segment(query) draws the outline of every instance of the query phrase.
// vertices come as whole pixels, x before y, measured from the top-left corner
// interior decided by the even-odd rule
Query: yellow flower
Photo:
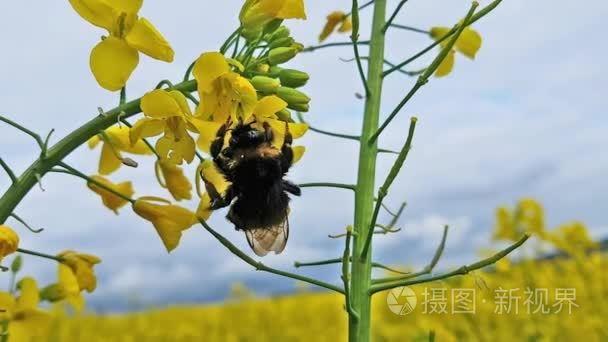
[[[180,201],[184,199],[191,199],[191,195],[192,185],[180,167],[165,161],[159,160],[155,163],[157,178],[162,187],[167,188],[174,198],[175,200]]]
[[[142,140],[138,140],[135,144],[132,145],[129,137],[130,130],[128,127],[115,125],[105,130],[104,133],[105,137],[97,135],[88,140],[88,144],[89,148],[93,149],[101,142],[103,141],[102,151],[99,163],[98,172],[103,175],[108,175],[119,169],[122,164],[122,157],[119,152],[125,152],[140,155],[149,155],[153,153]]]
[[[17,249],[19,244],[19,236],[9,227],[5,225],[0,225],[0,263],[3,258],[10,254],[14,253]]]
[[[535,200],[531,198],[524,198],[519,201],[518,205],[517,218],[518,222],[521,226],[523,232],[533,233],[543,238],[545,232],[544,217],[544,210],[541,204]]]
[[[101,259],[95,256],[90,254],[78,253],[67,249],[56,256],[62,259],[61,263],[67,265],[72,271],[76,277],[80,291],[85,290],[90,293],[95,290],[97,282],[93,267],[95,265],[101,262]]]
[[[573,222],[573,223],[561,225],[555,232],[551,232],[546,235],[548,235],[547,240],[551,242],[557,248],[569,254],[577,256],[582,255],[588,251],[589,249],[596,248],[598,244],[594,241],[590,237],[587,229],[583,223],[579,222]]]
[[[58,263],[58,281],[56,289],[59,291],[55,300],[65,300],[73,307],[76,312],[81,312],[85,305],[85,301],[82,295],[80,286],[76,275],[73,271],[72,268],[62,263]]]
[[[90,68],[98,83],[104,88],[111,91],[115,91],[124,87],[131,74],[139,62],[139,51],[153,58],[168,62],[173,62],[174,52],[169,44],[165,39],[147,19],[138,17],[138,12],[144,0],[70,0],[71,5],[80,16],[92,24],[108,31],[109,36],[104,38],[93,49],[90,56]]]
[[[512,214],[508,208],[503,207],[499,207],[496,211],[496,220],[494,232],[493,239],[498,240],[503,240],[516,241],[518,238],[515,225]]]
[[[466,27],[457,40],[454,46],[456,50],[471,59],[474,59],[476,54],[481,47],[482,39],[479,33],[469,27]],[[454,50],[452,50],[444,59],[435,72],[435,76],[439,77],[448,75],[453,69],[455,58]],[[447,34],[451,29],[447,27],[432,27],[430,33],[431,39],[438,40]],[[449,38],[443,41],[440,46],[444,47],[448,43]]]
[[[304,0],[246,0],[242,8],[239,16],[242,27],[247,30],[256,29],[260,29],[269,22],[274,19],[306,19],[304,4]]]
[[[164,132],[164,134],[156,143],[156,150],[159,154],[162,160],[169,161],[174,164],[181,164],[184,159],[189,163],[193,160],[195,153],[195,144],[187,129],[191,128],[190,122],[192,114],[185,97],[180,91],[169,91],[158,89],[147,93],[143,96],[140,105],[145,117],[136,122],[130,131],[130,140],[133,145],[142,138],[156,136]]]
[[[25,277],[19,283],[20,296],[16,298],[8,292],[0,292],[0,308],[4,310],[0,312],[0,320],[5,320],[9,321],[9,335],[11,341],[28,341],[45,336],[50,323],[51,318],[49,314],[38,309],[40,298],[36,281],[30,277]]]
[[[102,199],[103,204],[108,208],[118,215],[118,210],[129,202],[121,197],[89,181],[87,185],[89,189],[98,194]],[[116,184],[105,178],[100,176],[91,176],[90,178],[97,182],[102,184],[111,189],[130,198],[134,193],[132,183],[129,181]]]
[[[337,26],[340,25],[337,31],[342,33],[346,32],[350,32],[352,29],[352,22],[351,18],[341,11],[334,11],[327,16],[327,20],[324,26],[322,31],[319,36],[319,42],[321,42],[328,38],[331,33],[333,33]]]
[[[163,199],[151,197],[142,197],[133,204],[133,210],[141,217],[151,222],[154,226],[168,252],[170,252],[178,246],[183,231],[189,228],[198,221],[196,215],[188,209],[178,206],[172,205],[167,201]],[[164,202],[164,204],[156,204],[151,202],[153,201],[160,202]]]
[[[223,123],[230,115],[235,122],[238,117],[246,121],[252,113],[257,101],[257,97],[256,90],[247,79],[232,71],[228,62],[222,54],[218,52],[210,52],[202,54],[197,60],[193,69],[193,74],[198,83],[198,91],[201,103],[197,109],[197,117],[203,120],[214,121]]]

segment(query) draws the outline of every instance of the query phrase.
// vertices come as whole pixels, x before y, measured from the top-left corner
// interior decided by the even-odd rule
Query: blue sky
[[[404,230],[397,235],[377,237],[375,255],[378,260],[389,264],[422,265],[430,258],[444,223],[452,226],[441,269],[476,260],[478,249],[488,246],[495,206],[512,203],[522,196],[536,196],[545,206],[549,226],[576,219],[586,222],[596,237],[607,237],[608,169],[605,104],[608,47],[603,36],[608,3],[598,0],[588,1],[583,5],[573,2],[505,0],[494,12],[474,25],[484,38],[482,49],[473,63],[459,54],[453,74],[444,79],[432,79],[406,107],[381,139],[382,147],[398,149],[404,140],[410,115],[420,117],[414,145],[403,171],[392,188],[386,203],[396,208],[403,199],[409,204],[399,224]],[[292,290],[295,282],[256,272],[229,253],[198,226],[186,232],[178,249],[168,256],[153,228],[126,208],[116,217],[78,180],[62,175],[47,175],[43,180],[45,193],[35,187],[16,211],[34,225],[47,228],[42,234],[32,235],[10,219],[8,223],[21,231],[22,247],[52,253],[69,248],[95,253],[105,260],[97,267],[99,289],[87,297],[93,308],[124,308],[135,295],[146,304],[160,305],[217,300],[225,296],[231,284],[239,280],[264,295]],[[118,96],[100,88],[89,73],[88,54],[103,32],[80,19],[66,1],[62,2],[0,2],[0,40],[3,46],[0,58],[0,113],[44,134],[55,127],[54,141],[96,115],[97,107],[114,108]],[[129,82],[129,98],[142,95],[161,79],[179,80],[189,63],[202,52],[215,50],[236,26],[240,0],[213,2],[179,0],[170,2],[146,1],[140,14],[152,21],[171,43],[177,54],[171,65],[144,57]],[[359,133],[363,103],[353,95],[362,90],[354,64],[339,61],[353,56],[351,48],[326,49],[299,56],[290,66],[307,71],[312,77],[305,89],[312,99],[308,120],[317,127],[354,134]],[[332,189],[305,189],[302,198],[293,199],[290,242],[284,254],[264,258],[266,264],[291,270],[292,261],[331,258],[339,256],[343,242],[326,238],[327,234],[340,232],[352,220],[352,194]],[[310,133],[301,140],[309,151],[288,177],[296,182],[317,181],[355,182],[357,146],[351,142]],[[468,10],[469,1],[416,1],[409,1],[395,22],[422,28],[438,25],[451,26]],[[288,22],[296,39],[307,45],[314,44],[328,12],[350,7],[350,1],[307,1],[308,22]],[[0,155],[19,173],[37,157],[33,141],[9,127],[0,126]],[[430,43],[425,35],[396,30],[388,33],[387,58],[396,63]],[[138,195],[168,195],[157,186],[149,161],[139,160],[139,169],[122,169],[111,177],[114,181],[133,180]],[[382,109],[386,116],[416,81],[396,73],[386,81]],[[55,264],[27,257],[25,271],[36,276],[42,284],[55,280]],[[99,152],[81,148],[67,160],[87,173],[95,173]],[[210,222],[243,250],[248,250],[244,236],[232,228],[219,212]],[[337,266],[301,271],[338,284]],[[379,181],[392,164],[393,156],[379,156]],[[416,62],[412,69],[426,66],[432,54]],[[368,25],[371,11],[362,12],[363,29]],[[0,189],[7,189],[8,178],[0,177]],[[345,41],[348,36],[332,36],[331,41]],[[368,30],[362,29],[362,40],[368,36]],[[392,9],[398,1],[388,1]]]

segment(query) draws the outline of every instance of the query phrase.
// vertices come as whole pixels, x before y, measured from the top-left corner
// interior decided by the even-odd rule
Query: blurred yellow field
[[[390,311],[386,302],[386,291],[374,297],[373,341],[427,341],[431,330],[435,331],[438,341],[573,341],[579,336],[585,336],[587,341],[605,341],[608,335],[608,327],[601,322],[608,314],[608,309],[603,303],[608,296],[608,276],[605,271],[606,257],[598,253],[579,260],[575,258],[521,262],[514,266],[506,260],[498,264],[495,271],[478,273],[437,283],[412,287],[417,294],[418,304],[414,311],[405,315],[398,315]],[[216,305],[166,308],[123,315],[86,315],[75,318],[66,317],[56,321],[49,340],[56,341],[318,341],[345,341],[347,337],[347,316],[343,309],[342,296],[327,293],[303,292],[289,296],[270,298],[243,298]],[[473,291],[476,303],[474,313],[457,313],[451,293],[463,289]],[[570,314],[564,302],[560,313],[556,295],[571,287],[576,289]],[[431,298],[425,298],[424,289],[431,293],[433,288],[446,293],[444,304],[435,297],[435,313],[430,313]],[[512,291],[511,306],[500,311],[499,294],[501,289]],[[527,301],[526,289],[537,290],[536,294],[547,292],[548,297],[532,296],[532,302]]]

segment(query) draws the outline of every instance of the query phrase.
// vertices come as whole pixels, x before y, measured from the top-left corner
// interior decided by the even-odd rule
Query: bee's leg
[[[214,210],[228,206],[231,203],[235,196],[235,191],[231,185],[226,189],[224,197],[219,193],[214,184],[206,180],[201,172],[200,176],[204,182],[206,190],[209,195],[211,200],[210,203],[210,209]]]
[[[267,122],[265,122],[263,123],[264,133],[264,141],[269,143],[273,143],[272,142],[274,136],[270,126]]]
[[[292,164],[293,160],[293,152],[291,146],[293,139],[289,129],[287,121],[285,124],[285,135],[283,144],[281,150],[281,155],[280,160],[281,168],[283,173],[287,173]]]
[[[282,186],[283,190],[296,196],[300,196],[301,194],[301,190],[299,186],[287,180],[283,180],[282,182]]]

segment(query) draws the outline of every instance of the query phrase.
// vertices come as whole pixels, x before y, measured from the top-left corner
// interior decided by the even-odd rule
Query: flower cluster
[[[283,66],[303,51],[303,45],[295,41],[287,27],[282,24],[285,19],[306,19],[303,0],[246,0],[239,14],[240,26],[226,41],[218,51],[203,52],[195,61],[189,70],[197,83],[196,95],[177,89],[168,83],[168,88],[159,87],[148,92],[141,98],[140,107],[143,114],[131,127],[115,124],[88,141],[90,149],[103,144],[97,175],[88,176],[88,187],[100,197],[105,206],[116,213],[129,202],[136,214],[152,223],[168,252],[178,246],[183,231],[202,219],[207,219],[211,215],[210,196],[201,190],[201,175],[221,192],[229,185],[210,159],[204,159],[221,126],[228,124],[226,142],[230,137],[231,128],[240,123],[250,124],[261,132],[264,126],[271,128],[273,135],[272,145],[281,148],[287,129],[295,140],[307,133],[308,125],[292,120],[292,111],[309,112],[310,99],[301,89],[309,79],[308,73]],[[102,40],[91,55],[91,70],[101,86],[109,90],[117,90],[124,87],[137,62],[137,51],[168,62],[173,59],[173,51],[165,40],[148,21],[137,16],[143,1],[127,1],[123,3],[107,0],[71,0],[71,4],[81,17],[97,26],[107,29],[110,35]],[[119,169],[121,165],[138,166],[128,155],[156,155],[155,174],[161,187],[166,188],[175,201],[191,200],[193,187],[184,167],[198,159],[199,164],[194,180],[200,200],[196,211],[175,205],[166,199],[146,196],[134,200],[135,189],[130,181],[115,183],[106,177]],[[305,150],[303,146],[293,146],[294,162],[301,158]]]

